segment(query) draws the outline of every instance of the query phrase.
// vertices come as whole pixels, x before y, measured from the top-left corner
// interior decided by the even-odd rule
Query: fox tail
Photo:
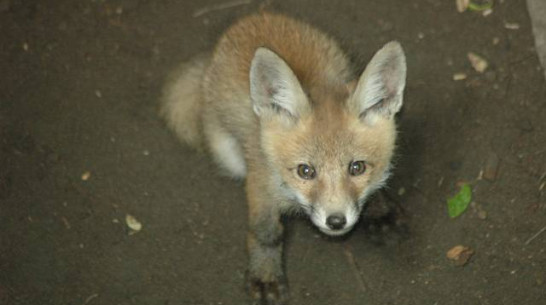
[[[160,107],[160,116],[164,118],[168,126],[173,130],[180,140],[187,143],[194,148],[201,149],[203,145],[203,140],[201,122],[201,115],[203,104],[203,99],[201,89],[202,79],[209,61],[209,56],[201,55],[183,64],[178,68],[174,70],[168,78],[166,85],[163,90]]]

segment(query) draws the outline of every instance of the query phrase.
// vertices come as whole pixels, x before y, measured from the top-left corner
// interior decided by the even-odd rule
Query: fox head
[[[358,80],[350,83],[337,82],[308,84],[304,88],[287,63],[271,50],[264,48],[258,48],[251,63],[250,74],[250,92],[253,108],[260,121],[260,142],[268,168],[274,176],[274,188],[281,190],[279,196],[284,196],[298,204],[310,217],[313,223],[323,232],[330,235],[340,235],[350,231],[358,220],[366,199],[371,193],[382,186],[389,176],[390,163],[393,153],[396,135],[394,115],[401,109],[406,76],[406,65],[404,53],[399,43],[391,41],[375,54]]]

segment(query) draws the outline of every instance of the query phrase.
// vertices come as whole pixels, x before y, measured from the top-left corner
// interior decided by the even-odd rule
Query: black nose
[[[329,216],[328,216],[326,220],[326,223],[329,228],[333,230],[338,230],[342,229],[345,225],[346,223],[346,219],[344,215],[340,214],[334,214]]]

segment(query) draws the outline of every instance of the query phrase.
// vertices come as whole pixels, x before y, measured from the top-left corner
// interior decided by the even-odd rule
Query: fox
[[[404,52],[399,42],[391,41],[377,51],[360,75],[356,74],[348,57],[333,38],[308,24],[280,13],[260,12],[239,19],[224,32],[210,53],[200,54],[182,65],[172,73],[165,85],[160,105],[160,114],[179,139],[201,151],[208,151],[224,175],[244,181],[248,210],[247,250],[248,254],[247,288],[252,304],[287,304],[289,299],[287,281],[284,274],[282,259],[284,228],[281,216],[296,212],[307,215],[315,226],[325,235],[338,236],[345,234],[354,228],[370,195],[384,186],[390,175],[397,134],[395,116],[401,109],[406,78],[406,61]]]

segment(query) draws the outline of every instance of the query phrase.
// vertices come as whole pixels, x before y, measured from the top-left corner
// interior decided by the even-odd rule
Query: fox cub
[[[287,292],[281,260],[283,227],[280,221],[280,214],[295,210],[304,211],[320,231],[329,235],[341,235],[351,230],[357,221],[368,196],[387,181],[396,138],[394,115],[401,109],[406,75],[405,57],[399,42],[389,42],[375,54],[360,77],[355,78],[348,59],[334,40],[306,24],[278,14],[261,13],[240,19],[222,35],[212,53],[197,57],[174,72],[165,89],[160,111],[167,123],[183,141],[195,147],[208,150],[225,173],[236,178],[245,178],[249,218],[247,244],[249,256],[248,284],[249,292],[255,304],[286,304]]]

